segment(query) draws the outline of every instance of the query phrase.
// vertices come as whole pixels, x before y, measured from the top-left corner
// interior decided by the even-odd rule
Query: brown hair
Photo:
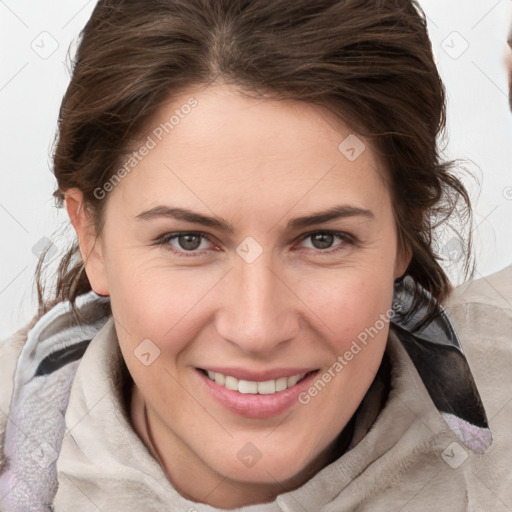
[[[93,192],[111,179],[129,150],[162,105],[186,88],[221,81],[235,86],[241,91],[261,97],[298,100],[327,107],[357,133],[370,139],[373,148],[385,162],[396,222],[400,249],[410,248],[413,257],[405,273],[440,302],[452,291],[435,246],[437,228],[458,212],[465,225],[471,222],[471,208],[467,190],[452,171],[455,163],[441,160],[438,143],[445,133],[445,90],[434,62],[424,14],[415,0],[100,0],[81,34],[71,79],[61,105],[54,156],[54,173],[59,187],[54,193],[59,208],[63,205],[64,191],[75,186],[84,193],[84,206],[92,213],[98,236],[103,228],[105,199],[98,199]],[[91,289],[76,240],[60,262],[52,298],[45,301],[41,271],[44,254],[39,262],[36,274],[40,313],[63,300],[71,301]],[[468,271],[471,240],[469,229],[464,243],[466,276]],[[428,315],[435,311],[433,301]]]

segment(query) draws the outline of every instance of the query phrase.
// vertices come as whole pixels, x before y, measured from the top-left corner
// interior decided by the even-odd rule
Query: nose
[[[287,282],[286,276],[281,272],[272,268],[270,258],[264,257],[264,253],[255,261],[249,264],[240,258],[235,264],[235,268],[227,276],[229,280],[223,288],[223,295],[222,306],[217,312],[216,319],[216,327],[219,334],[222,338],[236,345],[246,353],[262,356],[273,352],[280,346],[296,337],[299,331],[299,312],[296,307],[300,302]]]

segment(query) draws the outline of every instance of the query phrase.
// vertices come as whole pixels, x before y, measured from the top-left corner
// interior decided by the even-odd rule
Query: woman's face
[[[138,148],[138,158],[125,166],[125,175],[106,198],[105,228],[94,247],[77,221],[83,255],[92,252],[85,267],[95,292],[110,295],[121,350],[135,383],[146,402],[153,439],[175,486],[186,496],[224,506],[259,501],[255,496],[271,497],[303,481],[308,470],[322,466],[335,439],[356,410],[379,368],[386,341],[394,280],[404,272],[407,263],[397,256],[397,238],[389,192],[382,179],[384,171],[368,144],[322,108],[306,103],[251,99],[226,86],[190,90],[161,110]]]

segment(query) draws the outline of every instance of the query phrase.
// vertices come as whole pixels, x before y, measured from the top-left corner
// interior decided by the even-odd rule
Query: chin
[[[281,438],[280,443],[276,437],[277,445],[255,441],[253,444],[250,440],[251,436],[246,436],[247,441],[232,443],[243,447],[236,451],[229,457],[225,457],[222,464],[217,471],[224,476],[234,480],[248,484],[275,485],[279,483],[281,489],[291,490],[299,486],[310,477],[312,472],[316,472],[321,468],[325,451],[320,449],[316,450],[313,446],[309,447],[303,442],[293,446],[283,447],[286,439]],[[259,444],[261,451],[255,446]]]

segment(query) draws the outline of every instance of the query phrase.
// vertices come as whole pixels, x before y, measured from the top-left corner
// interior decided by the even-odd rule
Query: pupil
[[[186,235],[181,235],[179,238],[179,243],[182,248],[186,250],[192,250],[197,249],[197,248],[200,244],[200,238],[198,235],[192,234],[188,234]]]
[[[319,233],[312,236],[312,242],[315,247],[321,249],[329,248],[332,244],[333,240],[333,235],[328,233]]]

